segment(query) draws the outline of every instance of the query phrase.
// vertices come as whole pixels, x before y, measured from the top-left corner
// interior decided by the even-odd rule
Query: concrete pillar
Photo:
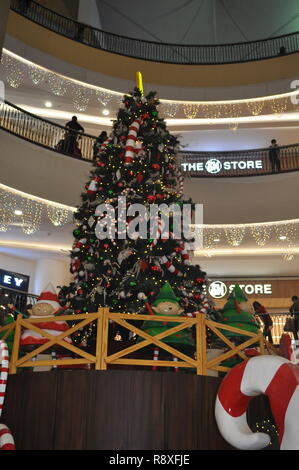
[[[38,259],[36,266],[35,285],[35,292],[38,296],[47,285],[49,282],[53,284],[54,287],[59,286],[67,285],[71,280],[71,275],[69,271],[70,265],[69,259],[65,259],[61,260],[49,258]]]
[[[4,42],[4,40],[6,32],[8,16],[10,5],[10,0],[1,0],[0,5],[0,60],[2,55],[2,50]]]

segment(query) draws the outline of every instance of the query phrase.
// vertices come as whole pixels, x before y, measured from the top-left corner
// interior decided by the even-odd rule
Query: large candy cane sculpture
[[[218,391],[215,408],[215,415],[219,430],[223,437],[234,447],[241,450],[256,450],[267,446],[270,441],[269,435],[262,433],[252,433],[247,423],[246,412],[248,404],[253,397],[263,394],[268,396],[275,421],[278,428],[280,446],[280,450],[299,450],[299,444],[298,434],[299,430],[299,366],[293,364],[286,359],[278,356],[257,356],[234,367],[223,380]]]
[[[5,395],[6,386],[7,382],[9,361],[8,353],[8,349],[6,343],[0,339],[0,356],[1,362],[0,385],[0,417],[2,412]],[[7,426],[3,424],[0,424],[0,450],[15,450],[14,440],[12,436],[11,432]]]

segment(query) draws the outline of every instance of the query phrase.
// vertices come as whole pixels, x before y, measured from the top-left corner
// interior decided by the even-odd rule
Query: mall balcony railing
[[[93,148],[97,137],[72,131],[72,134],[64,127],[37,116],[6,101],[0,104],[0,128],[28,141],[53,151],[86,161],[93,161]],[[207,152],[183,150],[180,154],[183,175],[187,177],[228,177],[265,175],[273,173],[269,156],[269,148],[247,150]],[[299,171],[299,143],[280,147],[280,172]]]
[[[11,0],[11,10],[52,31],[70,39],[80,42],[92,47],[112,53],[150,61],[177,64],[199,65],[236,63],[261,60],[299,52],[299,32],[266,39],[239,43],[216,45],[188,45],[170,44],[147,41],[134,38],[126,37],[104,31],[75,21],[45,7],[34,1],[28,2],[21,0]]]

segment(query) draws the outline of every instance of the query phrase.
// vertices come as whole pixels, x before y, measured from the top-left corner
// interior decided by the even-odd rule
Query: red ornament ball
[[[147,196],[147,201],[150,203],[154,203],[156,199],[156,196],[152,195],[148,195],[150,196]]]
[[[155,265],[150,267],[151,271],[156,272],[160,271],[160,267]]]
[[[153,171],[156,172],[158,172],[161,168],[161,166],[159,164],[155,163],[153,165],[152,163],[152,167],[151,165]]]

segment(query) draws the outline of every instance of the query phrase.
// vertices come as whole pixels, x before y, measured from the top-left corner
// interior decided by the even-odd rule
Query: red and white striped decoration
[[[201,296],[201,300],[202,298],[201,307],[199,311],[201,313],[207,314],[209,307],[209,303],[207,297],[205,297],[202,293]]]
[[[268,396],[272,412],[278,429],[280,446],[280,450],[299,450],[299,442],[298,438],[299,424],[299,366],[293,364],[286,359],[279,356],[260,355],[252,358],[234,367],[223,380],[218,391],[215,407],[215,415],[219,430],[223,437],[236,448],[242,450],[256,450],[266,447],[271,440],[266,433],[252,433],[247,423],[246,411],[249,403],[254,397],[263,394]]]
[[[181,171],[178,169],[176,173],[177,178],[179,185],[178,195],[179,197],[183,196],[184,188],[184,178]]]
[[[0,416],[1,416],[3,408],[4,401],[8,375],[9,365],[9,360],[8,349],[7,345],[4,341],[0,340],[0,352],[1,362],[0,385]],[[0,450],[15,450],[15,446],[13,437],[8,427],[4,424],[0,424]]]
[[[108,144],[112,141],[112,137],[108,137],[102,144],[100,148],[100,152],[104,150]]]
[[[183,261],[185,265],[189,265],[191,264],[189,255],[188,251],[184,249],[184,245],[183,244],[183,249],[181,253],[182,255]]]
[[[166,267],[169,271],[171,273],[177,276],[182,276],[182,272],[178,270],[168,258],[164,255],[165,256],[159,257],[159,259],[160,263]]]
[[[7,382],[9,363],[8,349],[6,344],[4,341],[0,340],[0,347],[1,363],[0,384],[0,417],[2,413],[2,412],[5,395],[5,393]]]
[[[134,157],[136,152],[136,143],[137,137],[140,127],[142,120],[138,119],[133,122],[129,128],[125,149],[124,164],[124,165],[128,167],[132,166]],[[138,148],[137,152],[141,150],[139,149]]]

